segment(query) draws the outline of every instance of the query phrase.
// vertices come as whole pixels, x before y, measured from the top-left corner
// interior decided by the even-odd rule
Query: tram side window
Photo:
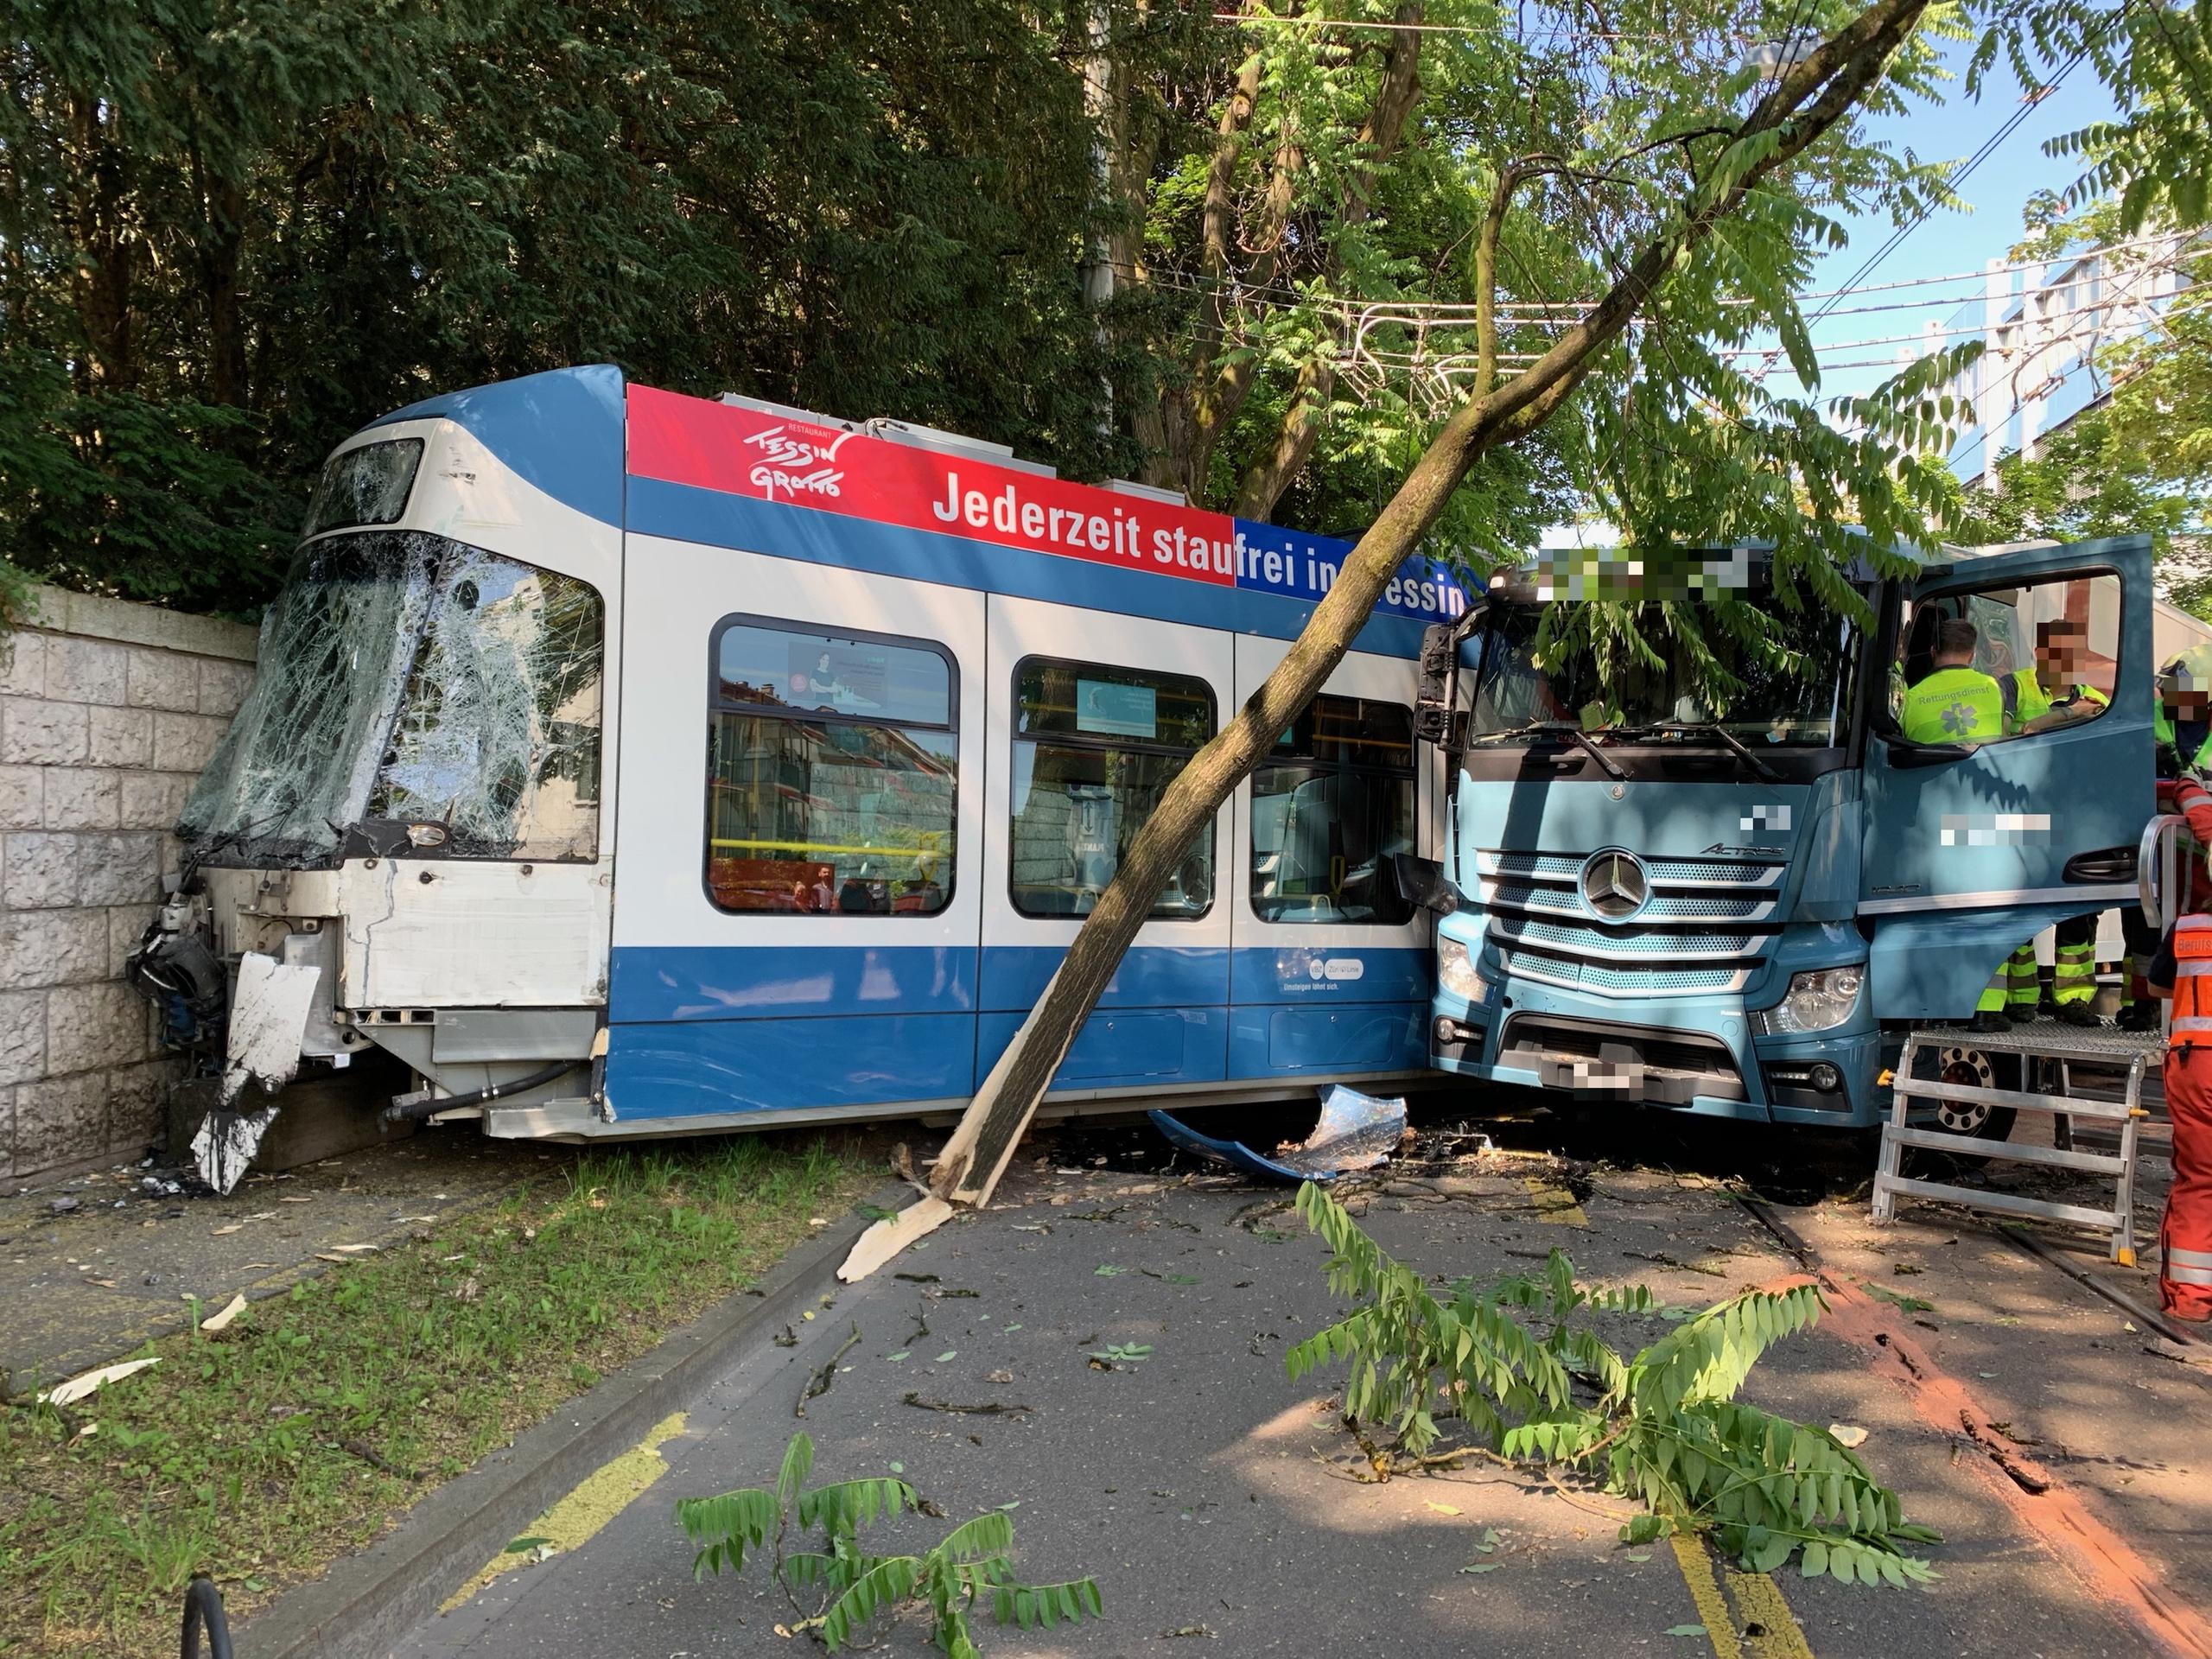
[[[1281,737],[1253,775],[1250,884],[1252,909],[1268,922],[1399,925],[1411,919],[1414,906],[1396,890],[1389,860],[1414,851],[1415,777],[1411,710],[1402,704],[1323,694]]]
[[[1012,903],[1020,914],[1035,917],[1082,917],[1090,913],[1169,783],[1214,732],[1215,702],[1208,683],[1195,677],[1033,657],[1016,666],[1009,874]],[[1160,919],[1192,919],[1206,914],[1213,901],[1214,834],[1211,824],[1197,836],[1148,914]]]
[[[955,872],[957,700],[955,662],[934,643],[826,630],[805,624],[731,617],[715,629],[711,647],[706,886],[716,907],[735,912],[936,914],[950,902]]]

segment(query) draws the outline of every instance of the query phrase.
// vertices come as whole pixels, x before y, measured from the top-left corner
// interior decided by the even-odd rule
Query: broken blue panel
[[[1243,1143],[1202,1135],[1165,1110],[1154,1109],[1148,1116],[1163,1135],[1179,1148],[1219,1160],[1249,1173],[1272,1180],[1327,1182],[1380,1163],[1395,1149],[1406,1130],[1406,1103],[1402,1098],[1379,1099],[1338,1084],[1324,1097],[1319,1123],[1304,1142],[1278,1147],[1272,1157],[1261,1154]]]

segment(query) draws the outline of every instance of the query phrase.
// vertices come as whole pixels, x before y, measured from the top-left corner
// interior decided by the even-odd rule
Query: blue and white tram
[[[478,1116],[495,1136],[629,1137],[957,1109],[1010,1039],[1168,779],[1278,661],[1332,579],[1346,544],[1202,512],[1141,486],[1077,486],[995,447],[884,421],[855,424],[734,397],[711,402],[635,386],[600,365],[431,397],[350,437],[327,461],[296,566],[264,625],[260,678],[182,817],[197,879],[166,914],[173,951],[200,938],[227,968],[229,1084],[385,1048],[413,1070],[412,1116]],[[1402,573],[1326,689],[1190,851],[1058,1075],[1052,1103],[1186,1103],[1294,1095],[1332,1080],[1385,1086],[1425,1071],[1430,923],[1395,891],[1389,856],[1440,852],[1444,781],[1435,752],[1413,741],[1415,659],[1422,627],[1465,607],[1447,570],[1416,563]]]

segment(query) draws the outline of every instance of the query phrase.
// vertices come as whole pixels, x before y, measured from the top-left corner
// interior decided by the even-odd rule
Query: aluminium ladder
[[[1895,1069],[1891,1117],[1884,1124],[1872,1213],[1878,1224],[1893,1221],[1899,1197],[1937,1199],[1987,1211],[2067,1222],[2108,1232],[2113,1262],[2134,1266],[2133,1211],[2144,1071],[2164,1051],[2169,1006],[2156,1033],[2074,1027],[2043,1018],[2001,1033],[1979,1033],[1963,1025],[1914,1031]],[[2110,1211],[1907,1177],[1902,1173],[1903,1151],[1909,1147],[2074,1170],[2115,1178],[2115,1200]],[[2180,815],[2165,814],[2146,823],[2135,858],[2139,903],[2149,926],[2158,931],[2185,905],[2183,863],[2205,856]],[[1914,1101],[1979,1104],[2050,1115],[2053,1119],[2053,1146],[2022,1145],[1911,1126],[1907,1120]],[[2031,1062],[2043,1060],[2045,1077],[2056,1077],[2056,1091],[2009,1090],[1940,1080],[1947,1061],[1977,1052],[2018,1053],[2025,1082],[2036,1076]],[[2107,1067],[2125,1064],[2127,1080],[2120,1103],[2075,1095],[2072,1066],[2083,1063]],[[2118,1154],[2075,1149],[2070,1127],[2076,1116],[2118,1122]],[[1911,1074],[1924,1044],[1936,1047],[1938,1078],[1920,1080]]]
[[[2142,1081],[2149,1059],[2164,1049],[2162,1034],[2072,1027],[2053,1020],[2037,1020],[2002,1033],[1980,1033],[1964,1026],[1926,1028],[1911,1033],[1896,1069],[1891,1119],[1884,1125],[1872,1199],[1872,1217],[1881,1224],[1894,1220],[1899,1197],[1946,1201],[1982,1211],[2075,1224],[2108,1233],[2113,1262],[2134,1266],[2133,1205]],[[2114,1203],[2107,1209],[1904,1176],[1903,1151],[1908,1147],[2073,1170],[2115,1179]],[[2052,1147],[2005,1141],[1910,1125],[1907,1118],[1914,1103],[1950,1103],[2045,1114],[2056,1120]],[[2034,1077],[2036,1059],[2051,1063],[2042,1070],[2056,1075],[2056,1090],[2008,1090],[1914,1077],[1916,1059],[1932,1048],[1940,1071],[1972,1052],[2018,1054],[2026,1082]],[[2073,1094],[2072,1067],[2085,1064],[2126,1069],[2123,1099],[2115,1102]],[[2072,1148],[2066,1125],[2073,1118],[2102,1119],[2118,1124],[2120,1145],[2117,1154]]]

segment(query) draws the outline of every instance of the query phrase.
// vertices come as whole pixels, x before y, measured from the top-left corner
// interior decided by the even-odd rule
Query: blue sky
[[[2021,210],[2032,192],[2070,185],[2077,173],[2072,161],[2045,155],[2044,141],[2111,115],[2113,105],[2090,63],[2079,65],[1969,176],[1960,188],[1974,212],[1932,213],[1864,281],[1882,283],[1978,270],[1989,258],[2002,258],[2021,233]],[[1963,160],[2019,109],[2020,92],[2009,71],[1997,67],[1988,78],[1979,102],[1967,99],[1962,78],[1971,44],[1959,43],[1946,56],[1959,78],[1950,83],[1944,105],[1916,104],[1907,114],[1871,123],[1870,136],[1926,160]],[[1832,289],[1849,279],[1895,230],[1886,213],[1853,222],[1849,246],[1821,259],[1811,287],[1815,291]],[[1949,305],[1919,312],[1890,311],[1829,317],[1814,330],[1816,345],[1903,334],[1927,317],[1942,318]],[[1962,302],[1980,290],[1965,283],[1842,301],[1846,306],[1942,296]],[[1823,378],[1822,397],[1867,389],[1886,375],[1888,369],[1836,370]],[[1891,356],[1895,346],[1837,354],[1840,361]]]

